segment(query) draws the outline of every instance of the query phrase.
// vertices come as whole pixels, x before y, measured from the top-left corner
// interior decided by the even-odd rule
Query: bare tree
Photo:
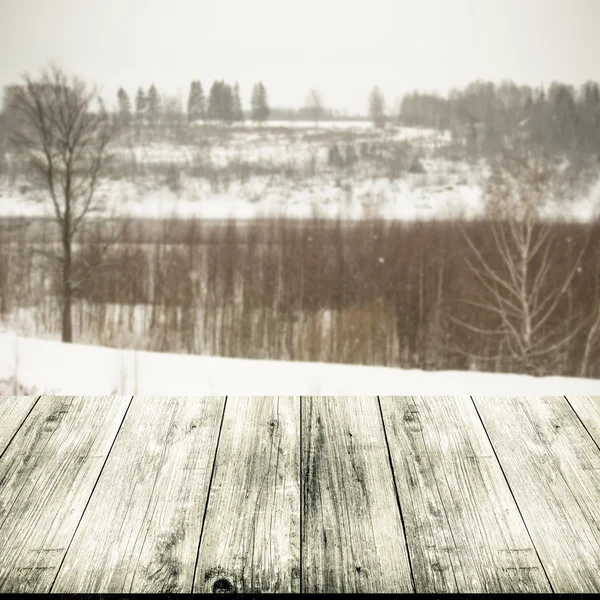
[[[564,305],[572,281],[578,270],[587,243],[583,244],[577,255],[557,270],[559,231],[556,225],[540,218],[541,211],[553,198],[566,193],[565,182],[560,180],[555,167],[542,157],[529,154],[528,156],[510,156],[490,180],[486,192],[487,205],[491,219],[485,223],[485,236],[491,245],[491,252],[485,252],[463,228],[463,234],[472,254],[467,259],[468,265],[479,286],[472,299],[464,300],[472,309],[487,314],[491,325],[487,328],[454,319],[472,332],[495,339],[498,355],[492,358],[502,361],[510,360],[526,373],[541,374],[555,367],[561,351],[580,331],[587,321],[580,315],[565,314]]]
[[[309,91],[306,102],[306,107],[309,111],[311,115],[316,126],[318,122],[322,117],[324,112],[324,104],[322,96],[319,91],[313,88]]]
[[[378,86],[375,86],[372,90],[369,97],[369,114],[375,126],[379,128],[385,126],[385,102],[383,94]]]
[[[74,280],[73,257],[73,244],[75,236],[82,231],[86,218],[101,207],[96,195],[99,177],[107,158],[107,146],[115,131],[100,101],[95,111],[93,106],[99,99],[97,89],[89,87],[78,78],[68,76],[58,67],[52,66],[43,70],[37,79],[24,75],[22,85],[17,87],[11,97],[11,113],[14,117],[10,138],[12,149],[29,164],[29,176],[44,192],[43,201],[48,202],[60,230],[61,251],[57,258],[61,268],[62,342],[72,342],[72,305],[78,282]]]

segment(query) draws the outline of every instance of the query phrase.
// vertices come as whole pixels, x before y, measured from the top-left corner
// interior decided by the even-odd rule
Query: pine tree
[[[253,121],[258,122],[260,121],[260,103],[259,84],[255,84],[252,89],[251,104],[251,117]]]
[[[153,83],[148,90],[147,102],[148,110],[151,122],[155,122],[158,117],[160,109],[160,97]]]
[[[189,121],[195,121],[206,118],[205,109],[205,100],[204,95],[200,81],[196,80],[192,81],[188,101],[188,105],[187,109]]]
[[[220,117],[223,122],[227,124],[231,124],[234,119],[234,95],[231,86],[221,81],[221,112]]]
[[[207,115],[206,112],[206,100],[203,88],[201,82],[197,80],[197,103],[198,111],[199,115],[202,120],[206,120]]]
[[[583,85],[580,111],[581,113],[579,138],[584,141],[586,150],[593,153],[600,151],[600,88],[597,82],[588,82]]]
[[[131,119],[131,103],[128,95],[125,90],[121,87],[117,92],[119,112],[119,119],[122,124],[126,124],[130,123]]]
[[[187,110],[188,116],[188,121],[193,122],[198,118],[197,95],[197,81],[192,81],[188,98]]]
[[[233,120],[237,122],[244,122],[244,115],[240,97],[239,86],[237,82],[234,87],[233,96]]]
[[[136,97],[136,112],[138,115],[146,111],[147,107],[147,99],[141,86],[138,90]]]
[[[220,81],[214,81],[209,94],[208,109],[208,119],[212,121],[220,119],[222,112],[221,107],[222,85]]]
[[[252,109],[252,120],[262,123],[268,119],[270,113],[270,109],[268,104],[267,93],[265,88],[262,82],[258,82],[253,88],[251,103]]]
[[[263,122],[269,119],[270,112],[270,108],[268,102],[267,93],[265,88],[262,82],[260,82],[259,85],[260,110],[260,120]]]

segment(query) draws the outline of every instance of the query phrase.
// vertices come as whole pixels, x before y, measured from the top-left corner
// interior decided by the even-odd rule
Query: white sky
[[[0,0],[0,87],[17,81],[24,71],[34,72],[52,59],[69,71],[103,87],[103,97],[112,105],[120,85],[133,96],[138,86],[155,83],[159,91],[186,97],[191,79],[200,79],[206,90],[216,78],[240,82],[243,104],[247,109],[252,85],[258,78],[264,80],[272,106],[302,106],[311,86],[321,90],[327,106],[365,112],[368,94],[374,84],[380,84],[390,107],[404,92],[416,89],[447,91],[450,87],[481,78],[498,81],[509,77],[518,83],[547,84],[556,79],[578,85],[589,79],[600,80],[600,0]]]

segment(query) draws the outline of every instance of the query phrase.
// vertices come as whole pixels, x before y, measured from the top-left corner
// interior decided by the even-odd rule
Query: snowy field
[[[408,127],[389,127],[382,131],[375,130],[369,121],[320,122],[318,126],[308,121],[273,121],[262,127],[251,124],[234,128],[209,128],[192,143],[158,142],[135,143],[131,140],[113,145],[114,163],[121,171],[101,180],[96,194],[102,205],[98,216],[149,218],[251,219],[272,217],[307,218],[314,217],[360,219],[378,217],[401,220],[471,218],[482,215],[481,186],[488,172],[482,162],[472,164],[442,157],[443,149],[451,143],[450,132]],[[0,216],[52,217],[50,205],[26,178],[4,178],[0,179]],[[600,182],[599,178],[596,184],[564,207],[548,207],[548,217],[559,213],[576,220],[588,221],[600,214]],[[351,148],[358,158],[351,168],[334,168],[328,162],[328,154],[333,144],[337,144],[343,155]],[[407,168],[411,160],[418,160],[423,172],[415,172]],[[366,144],[372,153],[368,160],[360,156]],[[394,158],[398,152],[404,157],[396,168]]]
[[[103,207],[96,215],[148,218],[186,218],[221,219],[233,217],[244,219],[284,216],[295,218],[323,217],[357,219],[379,216],[392,219],[447,218],[458,215],[475,216],[481,212],[479,183],[482,175],[471,166],[423,156],[424,173],[404,172],[401,177],[376,172],[371,161],[358,160],[351,169],[336,169],[328,165],[328,152],[335,142],[344,153],[351,146],[358,156],[365,143],[384,161],[389,153],[400,147],[409,154],[441,145],[449,142],[448,132],[406,127],[391,127],[383,131],[374,130],[370,122],[347,121],[314,123],[298,121],[294,122],[270,122],[264,128],[249,124],[241,128],[211,128],[194,143],[121,143],[113,147],[114,163],[121,166],[125,174],[117,179],[107,177],[100,181],[97,196]],[[10,181],[0,178],[0,216],[52,217],[50,206],[25,178]],[[169,181],[163,171],[174,170],[176,181]]]
[[[192,179],[182,182],[182,189],[176,192],[157,182],[132,183],[128,182],[103,182],[99,192],[105,199],[103,215],[112,217],[159,218],[246,219],[272,217],[309,218],[314,216],[359,219],[377,216],[386,218],[407,220],[432,218],[471,217],[481,214],[480,189],[474,185],[441,186],[421,187],[418,179],[389,181],[385,179],[370,179],[349,185],[316,178],[301,184],[275,178],[254,177],[246,183],[232,182],[226,190],[214,191],[206,181]],[[0,192],[0,216],[52,217],[51,209],[47,204],[36,202],[32,197],[3,188]],[[587,214],[582,205],[580,212]]]
[[[376,367],[300,362],[269,361],[144,352],[57,342],[32,338],[19,338],[13,334],[1,334],[0,339],[0,394],[116,395],[120,394],[173,395],[376,395],[548,395],[567,394],[600,395],[600,380],[552,377],[538,378],[523,375],[441,371],[433,372]]]

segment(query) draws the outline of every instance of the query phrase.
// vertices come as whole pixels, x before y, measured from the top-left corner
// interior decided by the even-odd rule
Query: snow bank
[[[303,362],[268,361],[133,351],[18,337],[13,334],[1,334],[0,339],[0,393],[9,394],[14,392],[76,395],[135,394],[160,395],[267,395],[285,394],[306,395],[467,395],[476,394],[499,395],[545,395],[567,394],[600,395],[600,381],[596,380],[557,377],[537,378],[521,375],[468,372],[430,372],[389,368]]]

